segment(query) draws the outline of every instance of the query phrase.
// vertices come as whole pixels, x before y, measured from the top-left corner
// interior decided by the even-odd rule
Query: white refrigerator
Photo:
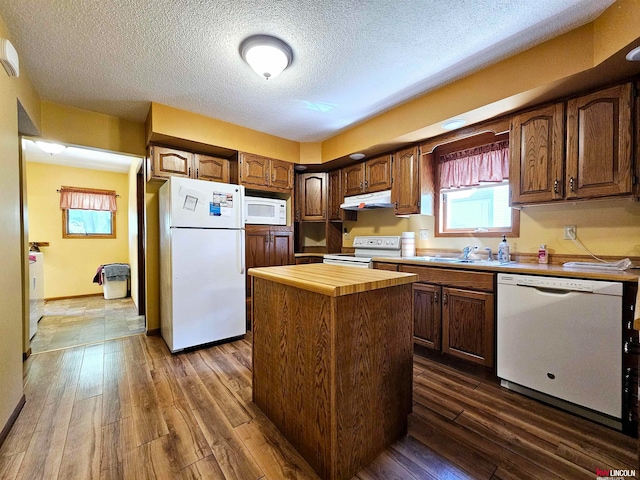
[[[160,308],[161,334],[172,353],[186,348],[240,336],[246,334],[244,224],[242,214],[243,186],[175,177],[171,177],[159,188],[160,264]]]

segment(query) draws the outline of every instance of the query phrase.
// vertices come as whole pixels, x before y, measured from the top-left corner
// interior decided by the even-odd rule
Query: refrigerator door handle
[[[241,246],[238,250],[238,259],[239,273],[244,275],[245,271],[245,241],[244,230],[238,230],[237,233],[239,240],[238,244]]]

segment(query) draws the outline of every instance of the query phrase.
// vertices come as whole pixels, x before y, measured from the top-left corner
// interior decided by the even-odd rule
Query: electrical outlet
[[[345,227],[344,230],[344,239],[350,239],[350,233]]]
[[[419,232],[419,239],[422,240],[428,240],[429,238],[429,230],[427,229],[420,229]]]
[[[575,240],[577,235],[577,227],[574,225],[568,225],[564,226],[564,239],[567,240]]]

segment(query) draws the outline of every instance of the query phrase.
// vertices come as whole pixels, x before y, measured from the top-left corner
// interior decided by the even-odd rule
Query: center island
[[[407,419],[412,403],[412,283],[418,279],[415,274],[321,264],[252,268],[247,272],[252,276],[253,336],[253,400],[289,441],[323,479],[338,480],[350,478],[386,448],[407,433]]]

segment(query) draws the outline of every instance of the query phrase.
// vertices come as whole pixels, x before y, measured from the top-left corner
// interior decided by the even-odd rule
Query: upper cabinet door
[[[363,193],[364,189],[364,163],[360,163],[342,169],[343,175],[343,182],[344,196],[351,196]]]
[[[291,190],[293,189],[293,164],[288,162],[274,159],[270,159],[270,177],[269,186],[280,188]]]
[[[632,193],[632,124],[631,119],[632,85],[628,83],[569,100],[567,106],[567,142],[566,181],[565,185],[567,198],[591,198]]]
[[[309,173],[298,175],[298,182],[297,209],[299,212],[299,220],[306,221],[319,221],[326,220],[327,216],[327,173]]]
[[[247,153],[241,153],[239,157],[241,163],[240,168],[240,177],[241,183],[245,185],[268,186],[270,178],[270,171],[269,158]]]
[[[510,135],[510,185],[512,193],[512,205],[525,203],[542,202],[562,199],[564,179],[563,173],[564,123],[563,103],[553,105],[513,116]]]
[[[341,220],[341,210],[340,206],[343,201],[342,188],[342,170],[333,170],[328,173],[328,220]]]
[[[373,192],[387,190],[391,189],[391,171],[392,155],[386,155],[384,156],[372,159],[365,162],[365,177],[364,192]]]
[[[159,178],[168,178],[172,176],[189,177],[191,173],[191,168],[193,161],[193,154],[191,153],[154,145],[151,147],[152,177]]]
[[[420,156],[418,147],[413,147],[400,151],[394,154],[393,167],[392,202],[395,203],[395,213],[400,215],[403,214],[416,214],[420,213],[420,191],[419,182],[420,178],[419,167],[419,160]]]
[[[200,154],[196,154],[194,158],[195,178],[203,180],[225,183],[229,183],[229,160]]]

